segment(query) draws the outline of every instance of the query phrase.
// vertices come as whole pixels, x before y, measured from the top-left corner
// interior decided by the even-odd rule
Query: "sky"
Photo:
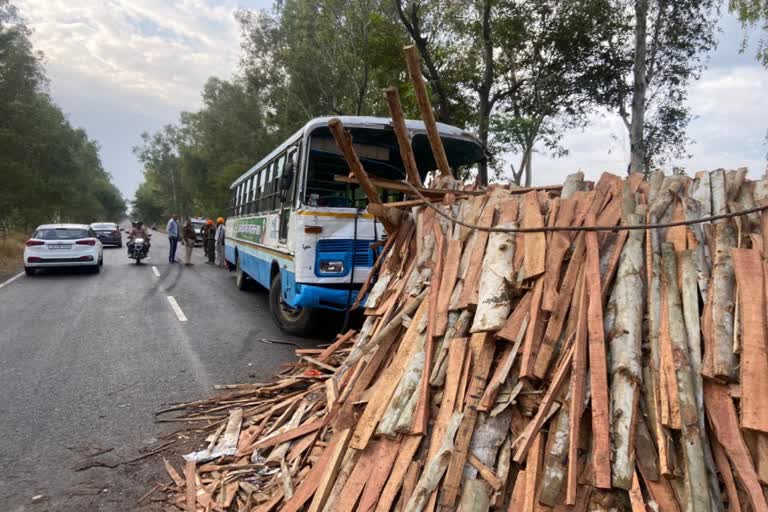
[[[153,131],[178,119],[180,111],[193,111],[200,108],[202,87],[209,76],[229,77],[236,70],[239,56],[239,31],[233,15],[237,8],[270,9],[273,0],[39,0],[14,0],[34,31],[32,38],[36,48],[44,52],[51,94],[75,126],[82,127],[100,144],[102,161],[126,199],[131,199],[142,178],[142,169],[132,152],[144,131]],[[695,142],[688,149],[694,157],[669,163],[690,170],[748,167],[752,176],[761,176],[766,167],[768,116],[768,71],[755,62],[753,48],[739,54],[743,31],[729,14],[721,18],[718,49],[710,55],[709,66],[699,81],[691,86],[689,100],[696,114],[687,132]],[[629,154],[626,130],[617,115],[594,115],[588,128],[570,131],[562,141],[570,154],[556,160],[539,153],[534,159],[534,184],[560,183],[567,174],[581,169],[590,180],[607,171],[623,173]]]

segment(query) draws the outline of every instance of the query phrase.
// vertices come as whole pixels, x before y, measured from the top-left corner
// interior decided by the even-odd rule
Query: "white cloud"
[[[59,77],[79,76],[82,87],[94,80],[119,91],[149,95],[179,108],[192,109],[198,104],[201,87],[209,75],[228,76],[236,66],[238,57],[238,28],[232,15],[237,5],[229,0],[216,5],[202,0],[178,0],[174,2],[159,2],[155,0],[82,0],[76,3],[66,0],[19,0],[19,6],[34,28],[33,41],[45,53],[47,66],[54,85]]]

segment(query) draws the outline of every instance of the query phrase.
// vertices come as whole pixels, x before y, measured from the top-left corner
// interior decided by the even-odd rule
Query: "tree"
[[[715,47],[714,31],[718,4],[716,0],[614,0],[612,22],[605,33],[605,51],[600,61],[592,68],[593,92],[597,101],[620,115],[629,134],[631,156],[628,172],[645,172],[671,156],[682,156],[689,141],[685,131],[691,117],[690,110],[686,103],[688,86],[692,80],[698,79],[705,65],[705,55]]]
[[[763,66],[768,67],[768,39],[765,34],[768,34],[768,0],[729,0],[729,9],[737,17],[745,31],[743,44],[745,47],[748,40],[747,31],[755,28],[759,26],[764,33],[763,37],[758,41],[758,46],[756,55],[757,59]]]

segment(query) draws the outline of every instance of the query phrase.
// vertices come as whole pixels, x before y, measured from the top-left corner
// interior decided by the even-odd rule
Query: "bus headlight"
[[[319,269],[321,273],[338,274],[344,273],[344,261],[321,261],[319,265]]]

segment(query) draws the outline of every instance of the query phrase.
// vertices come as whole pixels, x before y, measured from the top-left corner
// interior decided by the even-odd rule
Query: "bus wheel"
[[[312,309],[304,308],[295,309],[288,306],[283,302],[281,293],[282,289],[280,273],[273,278],[269,293],[270,309],[273,319],[280,329],[287,333],[300,336],[306,336],[310,335],[313,323],[312,318],[314,313]]]
[[[236,287],[242,291],[246,291],[250,289],[250,279],[246,273],[242,270],[239,257],[238,257],[236,261]]]

